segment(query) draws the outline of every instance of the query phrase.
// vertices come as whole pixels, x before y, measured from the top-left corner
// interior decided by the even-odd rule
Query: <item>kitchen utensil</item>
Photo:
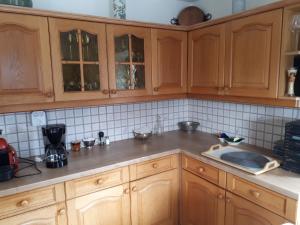
[[[81,145],[81,141],[79,140],[74,140],[76,141],[72,141],[71,144],[71,150],[75,152],[76,152],[80,151]]]
[[[148,130],[150,129],[143,128],[141,129],[139,129],[133,130],[133,134],[135,139],[145,140],[152,136],[152,131]]]
[[[178,24],[187,26],[199,23],[210,20],[212,17],[212,15],[208,13],[209,14],[205,14],[200,8],[193,6],[189,6],[181,11],[178,17]]]
[[[229,144],[230,145],[238,145],[244,141],[245,140],[244,138],[236,137],[227,137],[229,138],[224,138],[225,143]]]
[[[220,145],[214,145],[207,151],[202,153],[202,155],[236,168],[244,171],[254,175],[258,175],[276,168],[280,166],[278,161],[270,157],[268,157],[262,154],[259,154],[255,152],[242,149],[237,147],[229,146],[224,147]]]
[[[189,121],[182,121],[184,122],[180,122],[179,121],[178,126],[181,131],[192,132],[196,131],[198,127],[200,124],[199,122]]]
[[[86,138],[82,140],[84,144],[85,148],[91,149],[95,144],[95,140],[96,142],[95,138]]]

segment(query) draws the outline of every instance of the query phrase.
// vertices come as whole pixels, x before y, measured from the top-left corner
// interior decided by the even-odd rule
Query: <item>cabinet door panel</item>
[[[130,203],[129,188],[129,184],[125,184],[123,185],[108,189],[91,194],[71,200],[67,201],[68,211],[68,216],[69,224],[76,225],[110,225],[114,224],[123,225],[130,225]]]
[[[178,224],[178,170],[173,170],[145,178],[131,183],[131,188],[132,192],[131,196],[132,206],[132,225],[174,225]]]
[[[226,94],[238,96],[263,97],[271,97],[275,98],[277,96],[280,53],[282,14],[282,9],[234,21],[233,21],[227,25],[227,46],[226,81]]]
[[[288,222],[288,221],[281,217],[267,210],[237,196],[228,192],[226,194],[227,198],[226,211],[226,225],[281,225]]]
[[[106,33],[104,24],[70,20],[60,19],[56,19],[50,18],[50,27],[54,80],[55,97],[57,101],[80,100],[85,100],[109,98],[108,85],[107,59],[106,46]]]
[[[44,208],[32,211],[5,219],[1,220],[0,221],[0,225],[67,225],[67,219],[65,205],[64,203],[60,204],[59,204]]]
[[[50,55],[49,36],[48,25],[47,18],[35,16],[20,15],[7,13],[0,13],[0,97],[0,105],[24,104],[29,103],[37,103],[52,102],[54,98],[53,93],[52,76]]]
[[[186,32],[171,31],[152,29],[152,74],[153,86],[154,94],[171,94],[184,93],[186,92],[187,74],[187,36]]]
[[[147,28],[133,27],[117,25],[107,25],[107,42],[108,48],[109,70],[109,85],[111,92],[111,97],[130,97],[150,95],[152,93],[151,68],[151,31]]]
[[[189,93],[210,94],[219,94],[221,90],[224,85],[224,69],[225,47],[225,25],[217,25],[215,26],[194,31],[189,33]]]
[[[186,171],[182,171],[182,225],[224,225],[225,215],[225,190],[222,189]]]

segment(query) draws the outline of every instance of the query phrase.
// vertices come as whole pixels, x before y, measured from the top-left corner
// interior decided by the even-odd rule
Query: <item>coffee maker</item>
[[[66,126],[63,124],[55,124],[53,125],[49,125],[42,127],[42,130],[45,148],[45,157],[46,167],[49,168],[59,168],[67,165],[68,163],[67,155],[68,153],[66,150],[65,140]]]

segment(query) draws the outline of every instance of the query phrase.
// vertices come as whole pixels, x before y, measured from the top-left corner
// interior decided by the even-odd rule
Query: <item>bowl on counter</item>
[[[152,136],[152,131],[146,128],[143,128],[139,129],[133,130],[133,135],[135,139],[144,140],[145,140]]]
[[[84,145],[84,147],[89,149],[93,147],[95,144],[96,139],[94,138],[86,138],[82,140],[82,141]]]
[[[199,126],[200,124],[199,122],[191,121],[182,121],[184,122],[180,122],[179,121],[178,126],[181,131],[190,132],[195,132]]]

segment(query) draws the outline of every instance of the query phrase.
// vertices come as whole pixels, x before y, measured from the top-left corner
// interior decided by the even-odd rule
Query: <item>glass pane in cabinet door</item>
[[[84,90],[87,91],[98,91],[100,90],[100,86],[99,69],[99,65],[84,65],[83,70],[84,68]]]
[[[142,65],[134,65],[132,66],[133,82],[132,89],[145,89],[145,67]]]
[[[124,36],[116,37],[115,38],[115,61],[118,62],[128,62],[130,61],[129,56],[129,36],[127,35],[122,35]]]
[[[136,37],[137,36],[132,35],[132,61],[135,62],[144,62],[144,39]]]
[[[80,65],[78,64],[64,64],[63,67],[63,77],[64,87],[64,91],[67,92],[81,91],[81,82],[80,69]]]
[[[116,88],[119,90],[123,90],[130,89],[131,83],[130,69],[130,65],[124,65],[118,64],[120,65],[116,65]]]
[[[83,60],[86,61],[99,61],[98,56],[98,39],[97,35],[94,35],[87,32],[82,31],[81,33],[82,41],[82,50]]]
[[[61,32],[60,34],[61,50],[62,60],[69,61],[79,61],[80,58],[79,53],[79,42],[77,30],[71,30],[73,31],[65,32]]]

